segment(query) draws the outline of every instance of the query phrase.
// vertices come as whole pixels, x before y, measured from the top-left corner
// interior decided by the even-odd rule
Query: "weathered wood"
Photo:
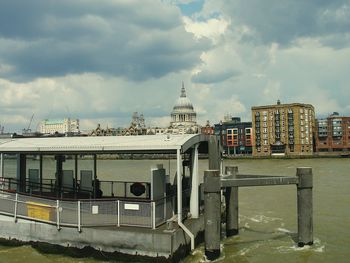
[[[312,169],[306,167],[304,168],[297,168],[297,175],[299,179],[297,186],[297,194],[298,228],[298,246],[302,247],[305,245],[313,245],[313,207],[312,196],[313,180]]]
[[[226,190],[225,194],[226,208],[226,236],[228,237],[233,236],[238,234],[239,230],[239,218],[238,197],[238,187],[227,187]],[[232,166],[230,167],[226,167],[225,170],[225,175],[232,177],[233,179],[237,176],[238,172],[238,167],[236,166]]]
[[[214,135],[211,135],[209,139],[208,146],[209,164],[209,170],[220,170],[221,159],[220,144],[218,137]]]
[[[204,216],[205,224],[205,254],[208,260],[213,260],[220,256],[220,246],[221,224],[221,195],[220,178],[220,174],[219,170],[206,170],[204,176],[204,195],[205,217]]]

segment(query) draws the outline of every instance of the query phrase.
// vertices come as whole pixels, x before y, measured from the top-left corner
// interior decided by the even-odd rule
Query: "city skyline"
[[[208,119],[212,125],[229,113],[234,116],[241,116],[243,120],[251,120],[251,106],[272,105],[279,99],[284,103],[308,103],[315,107],[316,117],[325,117],[336,111],[345,116],[350,116],[349,70],[350,66],[350,1],[312,1],[298,3],[286,0],[252,1],[199,0],[119,1],[107,0],[99,2],[89,0],[77,2],[32,0],[28,1],[1,1],[0,6],[0,90],[3,94],[0,99],[0,124],[5,126],[5,131],[20,131],[28,126],[32,113],[36,124],[44,119],[70,117],[80,119],[81,128],[95,129],[97,122],[111,127],[128,126],[133,111],[143,112],[148,126],[167,126],[170,122],[170,112],[180,92],[182,79],[184,81],[187,93],[197,112],[197,123],[204,125]]]

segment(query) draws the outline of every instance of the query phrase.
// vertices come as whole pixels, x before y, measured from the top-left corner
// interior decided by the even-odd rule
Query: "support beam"
[[[74,194],[75,198],[77,198],[78,186],[78,156],[76,153],[74,156],[75,165],[74,174]]]
[[[264,177],[258,178],[260,177],[248,178],[239,178],[239,174],[237,179],[234,179],[225,177],[221,179],[221,186],[224,187],[232,187],[236,186],[240,187],[259,186],[263,186],[282,185],[297,184],[299,178],[295,177],[280,177],[274,176],[268,177]]]
[[[39,156],[39,172],[40,188],[40,193],[42,196],[43,192],[43,156],[41,153]]]
[[[191,250],[194,250],[195,246],[195,239],[193,233],[191,233],[189,229],[182,223],[183,215],[182,216],[183,211],[182,206],[182,168],[181,170],[182,163],[182,159],[180,149],[178,149],[177,152],[177,175],[176,173],[177,179],[177,213],[178,219],[177,221],[180,228],[184,230],[186,234],[190,237],[191,241]]]
[[[228,237],[233,236],[238,234],[239,230],[239,218],[238,197],[238,188],[239,187],[236,186],[232,187],[228,187],[227,186],[225,195],[226,207],[226,236]],[[238,172],[238,167],[236,166],[230,166],[225,168],[225,175],[229,176],[234,179],[237,176]]]
[[[25,192],[26,190],[26,155],[24,154],[17,154],[17,192]]]
[[[297,200],[298,222],[298,246],[302,247],[305,245],[313,245],[313,208],[312,195],[313,181],[312,168],[306,167],[302,168],[297,168],[297,176],[299,179],[297,186]]]
[[[204,197],[205,215],[204,219],[205,227],[205,254],[208,260],[213,260],[220,256],[220,246],[221,224],[221,198],[220,175],[220,170],[207,170],[204,174]]]
[[[97,188],[97,154],[94,154],[93,156],[94,168],[93,166],[94,170],[94,174],[93,189],[93,196],[94,200],[96,198]]]
[[[177,150],[177,170],[176,174],[177,184],[177,208],[178,220],[182,222],[182,172],[181,163],[182,159],[181,155],[180,150]]]
[[[62,180],[63,166],[64,156],[62,155],[57,155],[55,156],[56,162],[56,195],[58,198],[63,197],[62,184]]]
[[[0,155],[0,177],[4,177],[4,155],[2,152]]]
[[[192,179],[191,187],[190,208],[191,217],[196,219],[199,218],[199,185],[198,164],[198,144],[193,148],[192,155],[192,160],[191,169],[192,169],[191,173]]]
[[[3,180],[4,174],[4,155],[2,152],[0,155],[0,177],[1,183],[0,190],[4,190],[4,178]]]

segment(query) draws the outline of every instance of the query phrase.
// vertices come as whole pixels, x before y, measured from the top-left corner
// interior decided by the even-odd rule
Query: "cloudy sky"
[[[167,126],[170,120],[169,116],[173,106],[180,94],[181,84],[184,80],[187,93],[198,114],[198,123],[203,124],[208,120],[215,124],[227,114],[241,116],[243,120],[251,120],[251,106],[273,104],[279,99],[284,103],[300,102],[314,104],[317,117],[323,117],[335,111],[345,116],[350,116],[350,0],[117,0],[0,0],[0,123],[8,132],[19,131],[28,126],[32,113],[34,117],[31,127],[34,131],[41,119],[80,118],[82,130],[94,129],[99,122],[103,126],[115,127],[128,126],[133,111],[144,113],[147,126]]]

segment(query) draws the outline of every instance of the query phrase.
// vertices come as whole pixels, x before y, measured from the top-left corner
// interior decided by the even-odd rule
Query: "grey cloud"
[[[346,0],[311,0],[307,1],[299,0],[294,1],[286,0],[268,0],[264,1],[258,0],[240,0],[234,1],[224,0],[225,6],[224,12],[233,19],[232,27],[238,23],[247,25],[254,30],[263,43],[277,42],[283,45],[287,45],[292,42],[295,38],[302,37],[314,37],[337,33],[344,33],[350,31],[350,1]]]
[[[201,83],[205,84],[218,83],[226,80],[232,77],[240,75],[240,72],[228,69],[223,71],[217,72],[206,70],[204,70],[198,73],[193,76],[192,77],[191,81],[195,83]]]
[[[8,73],[0,72],[0,76],[19,81],[42,77],[61,76],[67,74],[90,72],[105,73],[138,81],[150,78],[158,78],[169,73],[191,68],[200,62],[200,54],[209,47],[209,42],[204,39],[200,41],[195,40],[192,34],[185,31],[182,25],[180,14],[177,8],[154,1],[135,0],[122,2],[107,0],[102,2],[89,0],[79,1],[70,1],[36,0],[26,1],[13,0],[0,2],[0,64],[9,65],[14,69]]]

